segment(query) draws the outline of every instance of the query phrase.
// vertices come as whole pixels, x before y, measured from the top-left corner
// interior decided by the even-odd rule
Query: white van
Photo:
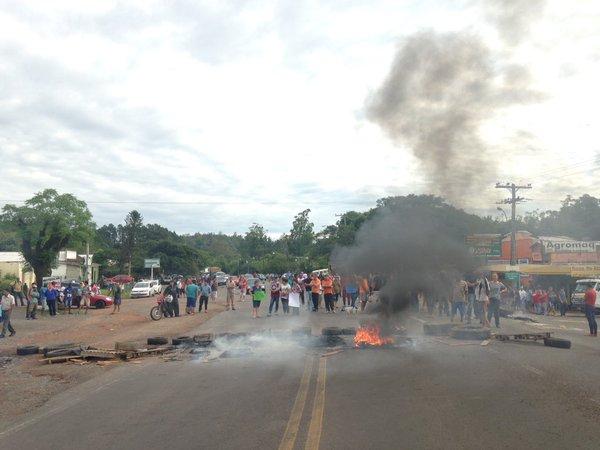
[[[600,278],[594,278],[590,279],[582,279],[576,281],[576,286],[571,296],[571,302],[572,308],[584,310],[584,295],[587,288],[589,284],[592,284],[595,290],[597,295],[596,300],[596,310],[600,310]]]

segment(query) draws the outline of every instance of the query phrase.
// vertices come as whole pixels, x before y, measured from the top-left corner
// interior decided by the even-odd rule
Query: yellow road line
[[[310,355],[306,360],[303,374],[301,379],[299,388],[285,432],[279,447],[279,450],[292,450],[294,447],[305,405],[309,388],[314,362],[314,358]]]
[[[307,438],[305,446],[305,450],[318,450],[320,443],[325,402],[326,369],[326,358],[320,358],[318,374],[311,420],[309,427]]]

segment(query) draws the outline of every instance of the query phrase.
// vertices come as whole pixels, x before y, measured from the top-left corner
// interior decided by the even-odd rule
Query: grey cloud
[[[500,36],[506,44],[513,46],[517,45],[528,35],[530,26],[532,22],[541,18],[544,12],[546,0],[483,0],[487,17],[490,22],[495,25]]]

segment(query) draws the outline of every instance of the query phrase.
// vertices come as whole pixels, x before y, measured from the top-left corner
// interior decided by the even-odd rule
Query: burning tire
[[[426,323],[422,325],[424,334],[433,336],[437,336],[448,335],[451,331],[455,324],[448,323],[444,324],[438,324]]]
[[[324,336],[335,336],[342,335],[342,329],[339,327],[326,327],[322,329],[322,333],[320,333]]]
[[[571,348],[571,341],[565,339],[548,337],[550,338],[544,338],[544,345],[547,346],[558,348],[569,349]]]
[[[164,345],[168,343],[168,339],[165,337],[151,337],[147,339],[147,344],[150,345]]]
[[[489,329],[477,328],[459,328],[451,330],[450,336],[456,339],[467,340],[485,340],[491,338],[491,332]]]
[[[39,353],[39,349],[40,350],[38,346],[28,345],[30,346],[23,346],[17,347],[16,354],[22,356],[28,355],[35,354]]]

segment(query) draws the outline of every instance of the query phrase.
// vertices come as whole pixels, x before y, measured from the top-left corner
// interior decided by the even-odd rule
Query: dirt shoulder
[[[0,339],[0,422],[17,420],[21,415],[42,405],[56,394],[85,381],[103,374],[114,366],[102,366],[95,364],[66,363],[50,365],[40,362],[41,355],[22,357],[16,356],[16,347],[29,344],[43,346],[65,342],[75,342],[102,348],[114,348],[115,341],[136,341],[145,342],[148,337],[155,336],[173,337],[193,334],[201,324],[225,309],[224,305],[225,293],[221,291],[216,302],[209,302],[208,313],[185,314],[185,299],[179,299],[182,316],[175,318],[164,318],[158,321],[152,321],[149,316],[149,311],[156,303],[156,298],[142,299],[124,299],[119,313],[111,314],[113,308],[100,310],[89,310],[88,315],[74,310],[70,316],[62,311],[54,318],[39,314],[37,320],[25,320],[25,308],[19,307],[14,310],[12,322],[17,333],[15,337]]]

